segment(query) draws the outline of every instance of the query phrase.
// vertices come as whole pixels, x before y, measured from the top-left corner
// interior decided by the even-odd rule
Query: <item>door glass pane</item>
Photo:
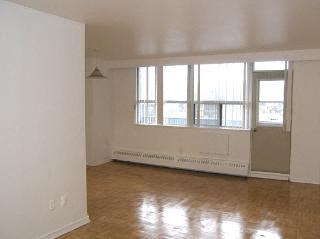
[[[239,128],[243,127],[243,105],[237,105],[227,104],[223,104],[222,111],[222,124],[220,124],[224,127],[234,127]]]
[[[188,70],[188,66],[186,65],[178,65],[174,66],[164,66],[163,69],[163,97],[164,101],[187,101],[187,88]]]
[[[263,71],[280,70],[285,70],[286,68],[286,62],[284,61],[267,61],[263,62],[255,62],[254,65],[254,71]]]
[[[283,103],[276,103],[270,102],[272,103],[259,103],[259,123],[264,124],[283,124]]]
[[[187,103],[164,103],[163,111],[164,119],[164,124],[169,125],[178,125],[183,126],[187,125]]]
[[[284,99],[284,80],[269,80],[263,81],[262,79],[259,84],[259,101],[267,101],[276,102],[283,101]]]

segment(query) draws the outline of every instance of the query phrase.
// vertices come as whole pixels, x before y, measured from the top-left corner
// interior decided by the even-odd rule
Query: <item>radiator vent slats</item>
[[[235,175],[248,176],[248,162],[236,161],[220,160],[222,159],[205,158],[182,155],[176,155],[164,153],[148,152],[137,151],[129,150],[113,150],[113,159],[138,163],[156,165],[177,168],[188,169],[202,171]]]
[[[113,155],[120,155],[136,157],[141,158],[163,160],[174,160],[174,157],[170,155],[164,154],[153,153],[141,152],[131,151],[121,150],[117,150],[113,152]]]

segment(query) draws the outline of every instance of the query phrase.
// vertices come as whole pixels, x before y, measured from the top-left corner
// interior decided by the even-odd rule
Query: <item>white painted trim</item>
[[[87,161],[87,166],[96,166],[101,165],[107,163],[109,163],[113,160],[111,159],[113,158],[109,157],[102,160],[94,161],[91,162],[90,160],[89,164]]]
[[[39,237],[38,239],[53,239],[65,234],[86,224],[90,223],[89,215],[85,217],[80,219],[74,222],[68,224],[54,231]]]
[[[294,177],[290,176],[290,182],[300,183],[311,184],[320,185],[320,180],[318,181],[314,179],[304,178],[298,177]]]
[[[316,60],[320,60],[320,49],[306,49],[302,50],[294,50],[272,51],[261,52],[243,53],[216,54],[212,55],[193,56],[179,57],[150,58],[141,59],[121,60],[106,60],[104,61],[107,67],[111,69],[124,68],[130,68],[147,65],[164,65],[187,64],[195,64],[216,63],[239,62],[267,61],[276,60],[299,61]]]
[[[289,175],[287,174],[274,173],[268,172],[252,171],[249,173],[249,177],[258,178],[271,179],[275,180],[279,180],[288,181],[289,179]]]

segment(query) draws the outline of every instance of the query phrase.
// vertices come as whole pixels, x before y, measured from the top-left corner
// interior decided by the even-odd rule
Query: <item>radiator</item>
[[[212,157],[206,157],[183,155],[177,155],[166,153],[148,152],[129,150],[121,149],[113,150],[113,159],[115,160],[138,163],[152,165],[174,168],[186,169],[190,170],[208,172],[226,174],[240,176],[248,176],[249,168],[249,163],[240,161],[233,161],[220,159],[216,159]]]

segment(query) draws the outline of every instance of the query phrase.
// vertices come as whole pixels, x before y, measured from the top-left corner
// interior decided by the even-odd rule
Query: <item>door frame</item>
[[[257,127],[282,127],[284,131],[292,133],[291,132],[292,102],[293,75],[293,66],[292,62],[286,61],[286,70],[262,71],[254,71],[254,63],[248,63],[248,67],[251,84],[251,113],[251,128],[251,134],[250,138],[251,142],[250,158],[249,169],[249,176],[252,177],[272,179],[283,180],[289,180],[290,170],[289,174],[285,174],[277,173],[266,172],[252,171],[252,160],[253,138],[253,134]],[[283,105],[284,103],[283,114],[283,125],[258,125],[257,119],[258,119],[257,113],[258,114],[257,106],[259,99],[256,97],[259,96],[259,84],[256,84],[261,80],[278,80],[280,79],[284,79],[284,98]],[[291,162],[291,155],[289,159],[289,165]]]

